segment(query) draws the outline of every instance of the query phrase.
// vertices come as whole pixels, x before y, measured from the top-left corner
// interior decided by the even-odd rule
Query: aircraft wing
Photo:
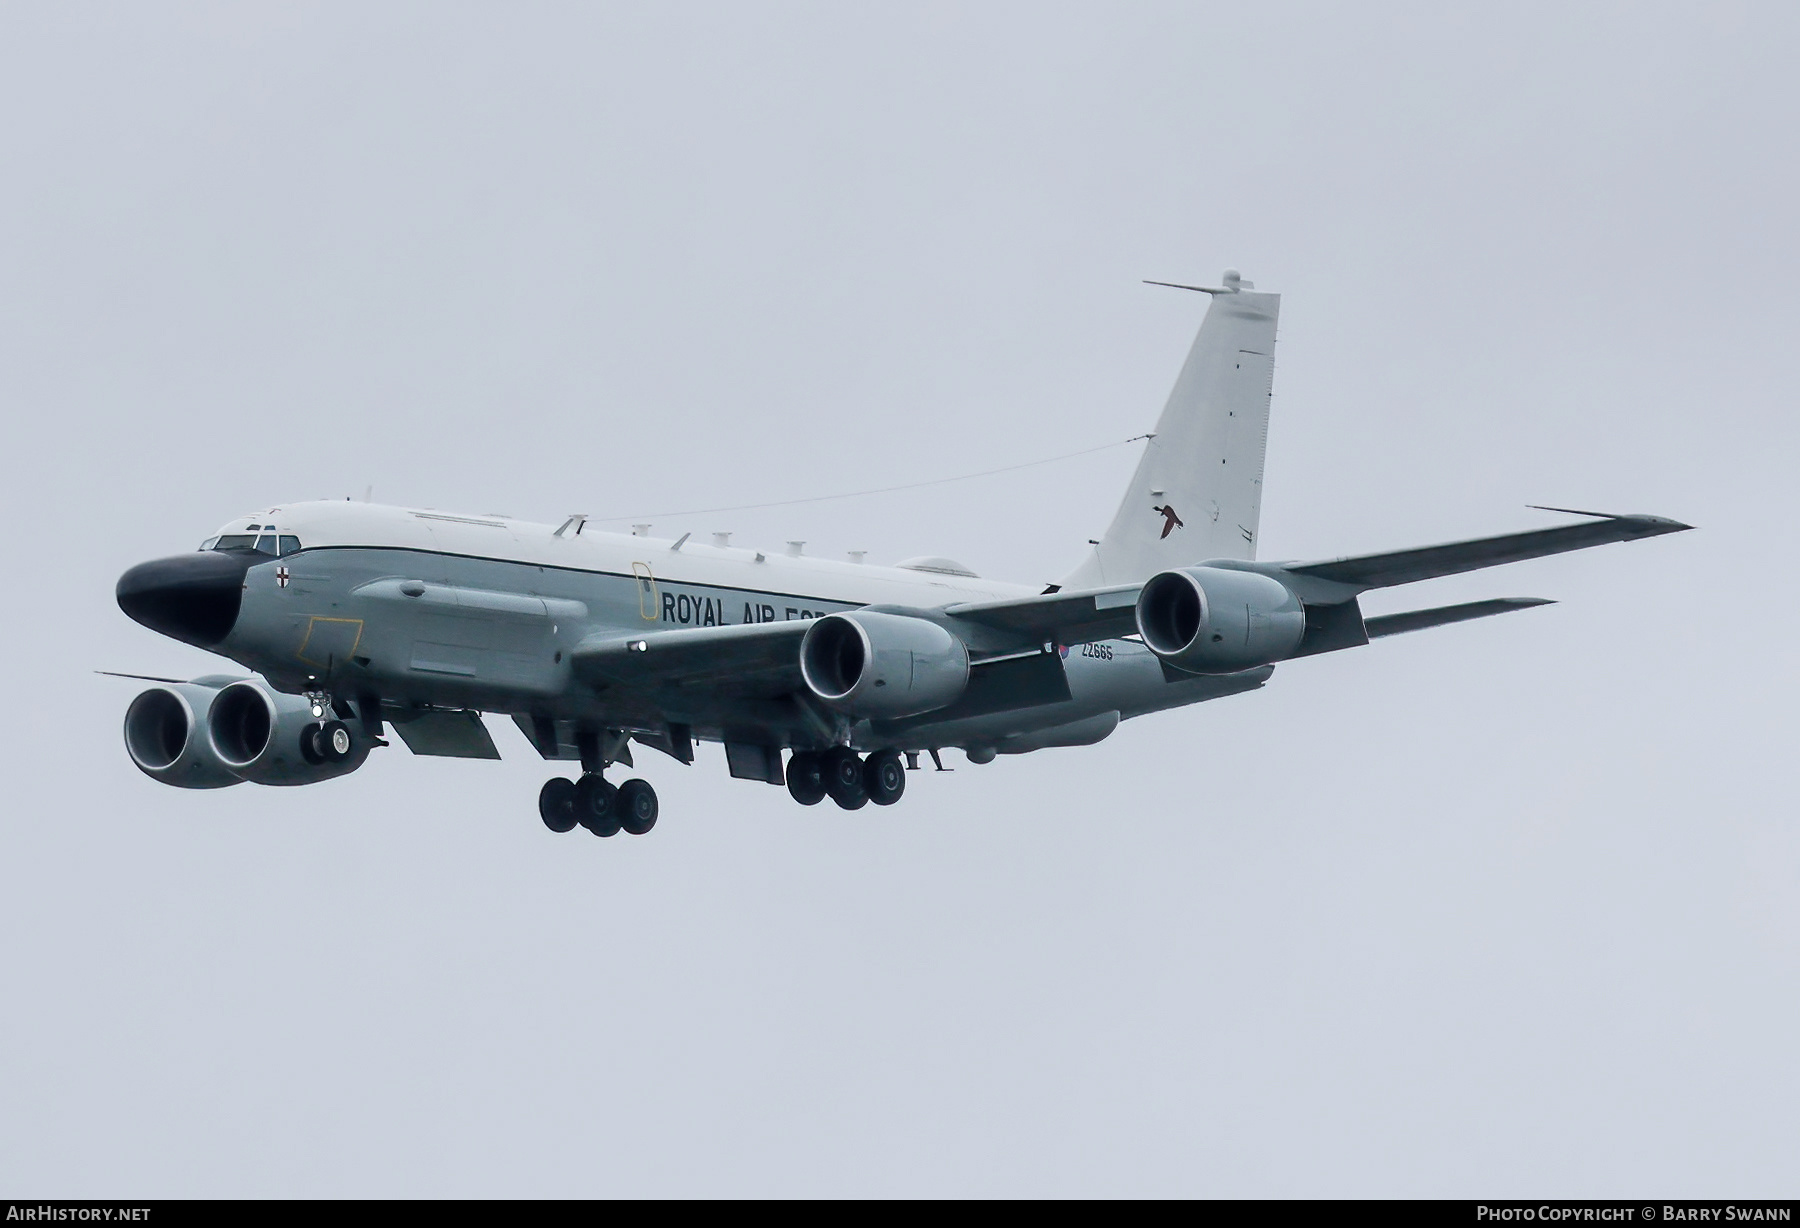
[[[636,687],[702,685],[727,681],[776,695],[800,688],[799,646],[810,622],[797,620],[648,632],[638,635],[620,635],[613,631],[585,639],[570,655],[575,676],[590,685]]]
[[[646,632],[637,636],[612,632],[587,638],[571,655],[575,676],[591,686],[637,688],[728,684],[738,693],[785,694],[802,688],[798,649],[810,622],[792,621]],[[1400,551],[1311,562],[1248,565],[1270,574],[1320,582],[1315,593],[1300,593],[1308,605],[1343,603],[1362,590],[1394,586],[1609,543],[1684,531],[1692,526],[1658,516],[1579,513],[1595,518],[1582,523]],[[988,601],[951,604],[936,611],[960,633],[980,664],[983,658],[1040,648],[1045,642],[1066,645],[1128,636],[1136,632],[1135,604],[1142,585],[1127,584]],[[1369,619],[1367,637],[1387,635],[1524,608],[1536,601],[1509,599]]]
[[[1585,522],[1492,537],[1384,553],[1282,565],[1283,572],[1351,586],[1359,591],[1405,584],[1610,543],[1688,530],[1693,526],[1669,519],[1655,516],[1573,512],[1597,518]]]

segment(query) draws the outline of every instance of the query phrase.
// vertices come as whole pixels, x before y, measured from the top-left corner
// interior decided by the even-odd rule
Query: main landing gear
[[[623,831],[633,835],[645,835],[655,826],[659,811],[658,799],[652,786],[639,778],[615,787],[598,773],[586,773],[576,782],[561,777],[549,780],[540,791],[539,808],[542,821],[552,832],[565,833],[580,825],[599,837],[610,837]]]
[[[300,753],[305,761],[313,765],[341,763],[349,759],[355,748],[355,739],[345,722],[334,720],[310,723],[301,730],[299,741]]]
[[[807,806],[815,805],[828,796],[845,810],[856,810],[871,802],[880,806],[892,805],[900,799],[905,789],[905,768],[899,752],[891,749],[876,751],[864,759],[850,748],[839,746],[821,752],[797,751],[792,754],[786,772],[788,789],[795,801]]]

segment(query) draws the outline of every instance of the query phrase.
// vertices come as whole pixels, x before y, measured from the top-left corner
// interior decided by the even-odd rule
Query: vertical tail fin
[[[1139,582],[1163,569],[1215,558],[1251,559],[1255,557],[1280,295],[1255,292],[1232,271],[1227,271],[1221,288],[1185,287],[1210,293],[1213,299],[1125,496],[1110,526],[1092,554],[1063,584],[1066,588]]]

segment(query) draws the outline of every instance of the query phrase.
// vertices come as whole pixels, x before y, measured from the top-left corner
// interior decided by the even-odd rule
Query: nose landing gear
[[[341,763],[349,759],[355,747],[354,737],[343,721],[335,720],[310,723],[300,733],[299,747],[303,760],[314,765]]]

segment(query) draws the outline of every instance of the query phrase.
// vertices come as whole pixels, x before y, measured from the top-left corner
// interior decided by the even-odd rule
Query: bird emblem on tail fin
[[[1164,516],[1165,523],[1159,538],[1165,540],[1175,528],[1186,527],[1171,505],[1156,506],[1151,510]]]

